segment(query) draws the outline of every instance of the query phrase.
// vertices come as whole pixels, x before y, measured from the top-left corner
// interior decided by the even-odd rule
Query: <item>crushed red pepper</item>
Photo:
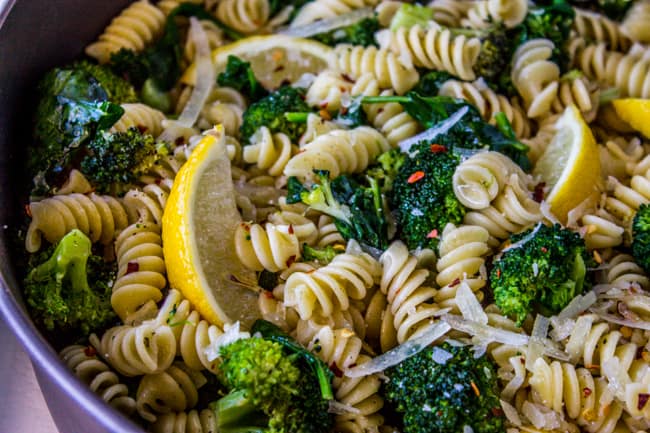
[[[432,144],[430,147],[431,152],[436,153],[438,153],[447,152],[447,148],[443,145],[437,144]]]
[[[420,180],[425,177],[425,173],[422,171],[416,171],[408,178],[407,182],[410,184],[412,184]]]
[[[432,231],[427,234],[427,238],[430,239],[434,238],[438,238],[438,231],[437,229],[433,229]]]

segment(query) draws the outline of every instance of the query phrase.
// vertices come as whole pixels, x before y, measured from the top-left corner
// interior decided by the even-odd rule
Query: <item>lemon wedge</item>
[[[250,37],[215,49],[212,53],[212,59],[218,74],[224,71],[227,64],[228,56],[233,55],[251,63],[251,66],[256,77],[267,89],[273,89],[278,87],[286,80],[296,82],[304,73],[316,73],[335,66],[335,56],[332,48],[316,41],[284,35],[267,35]],[[194,85],[196,78],[195,64],[192,64],[186,71],[181,79],[184,84]]]
[[[624,99],[617,99],[612,101],[612,104],[618,116],[636,130],[643,134],[646,138],[650,138],[650,99],[626,98]]]
[[[575,106],[570,105],[558,120],[556,126],[557,132],[535,165],[533,174],[539,176],[546,184],[549,189],[549,193],[546,199],[553,213],[561,222],[566,223],[568,212],[598,191],[598,187],[602,184],[599,150],[592,132],[579,111]]]
[[[226,151],[224,128],[219,125],[200,140],[186,163],[177,174],[163,216],[163,249],[170,286],[179,290],[207,321],[220,326],[238,320],[245,326],[250,326],[259,315],[257,304],[257,294],[249,289],[256,286],[255,274],[243,267],[235,253],[234,242],[235,229],[241,218],[236,207],[229,160]]]

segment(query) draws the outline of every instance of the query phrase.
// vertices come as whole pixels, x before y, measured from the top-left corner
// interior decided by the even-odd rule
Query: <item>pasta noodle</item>
[[[433,10],[433,18],[435,22],[445,27],[454,28],[461,27],[461,20],[466,17],[469,10],[472,6],[471,2],[458,1],[452,0],[433,0],[427,6]]]
[[[111,128],[111,132],[126,132],[130,127],[135,127],[156,137],[163,131],[162,122],[166,116],[160,111],[142,103],[126,103],[121,105],[125,112],[115,125]]]
[[[228,26],[236,30],[246,34],[253,33],[263,28],[266,24],[270,16],[270,6],[268,0],[221,0],[218,5],[216,15],[219,20]]]
[[[380,0],[315,0],[304,5],[293,20],[291,26],[293,27],[305,25],[313,22],[338,16],[366,6],[375,6]]]
[[[628,11],[622,24],[622,30],[631,40],[645,43],[650,42],[650,33],[647,28],[646,24],[650,16],[650,2],[642,0],[641,1],[635,2]]]
[[[217,431],[217,421],[213,411],[208,409],[204,409],[200,411],[194,410],[187,412],[174,412],[158,415],[156,422],[152,424],[151,429],[152,433],[213,433]]]
[[[251,137],[251,143],[243,149],[243,158],[246,163],[256,163],[258,168],[265,170],[272,176],[277,176],[281,175],[292,155],[292,144],[288,136],[282,133],[276,133],[272,134],[268,128],[263,126]]]
[[[467,11],[467,18],[460,22],[465,26],[473,28],[483,28],[488,26],[492,21],[503,22],[509,28],[515,27],[523,21],[528,11],[528,3],[523,0],[479,0]]]
[[[554,44],[548,39],[533,39],[519,46],[513,55],[511,76],[513,84],[521,96],[527,109],[528,116],[533,118],[545,116],[551,111],[551,106],[556,98],[559,85],[560,71],[558,66],[550,60]]]
[[[626,52],[629,48],[631,44],[630,40],[624,33],[623,26],[601,14],[576,8],[576,15],[573,27],[576,31],[578,35],[587,40],[606,43],[610,50]]]
[[[98,41],[86,47],[86,54],[96,59],[101,63],[108,63],[111,55],[123,48],[132,50],[137,52],[142,50],[151,43],[162,33],[165,17],[162,11],[150,4],[148,0],[140,0],[133,3],[112,20],[109,25],[100,36]]]
[[[240,223],[235,231],[235,249],[240,260],[248,269],[260,271],[265,269],[274,272],[286,269],[295,261],[301,257],[300,245],[292,225],[276,225],[268,223],[263,227],[257,224]]]

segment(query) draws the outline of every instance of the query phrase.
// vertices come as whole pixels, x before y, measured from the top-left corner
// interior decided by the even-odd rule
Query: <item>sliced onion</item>
[[[381,372],[389,368],[422,351],[436,340],[441,337],[451,329],[448,323],[442,321],[438,321],[430,326],[420,337],[410,340],[385,353],[374,358],[369,361],[345,371],[345,376],[354,378],[367,376],[376,373]]]
[[[540,204],[540,211],[543,216],[549,221],[554,224],[561,224],[558,218],[552,213],[550,205],[548,202],[543,200]]]
[[[420,142],[431,140],[442,134],[446,133],[467,114],[469,110],[469,106],[464,106],[449,117],[443,121],[421,133],[399,142],[398,144],[402,152],[408,153],[413,145]]]
[[[572,300],[557,316],[558,319],[563,320],[576,317],[588,309],[596,302],[597,298],[596,293],[591,291],[584,295],[579,295]]]
[[[501,406],[506,417],[509,422],[518,427],[522,425],[521,419],[520,418],[518,412],[514,406],[503,400],[500,401]]]
[[[579,358],[582,352],[583,346],[591,329],[594,319],[594,315],[586,315],[578,317],[568,342],[565,347],[565,351],[568,353],[571,362],[576,362]]]
[[[528,401],[525,401],[522,406],[522,412],[531,422],[536,428],[547,430],[553,430],[559,428],[561,425],[560,415],[556,412],[540,404],[532,403]]]
[[[545,348],[545,343],[550,323],[549,319],[543,316],[538,314],[535,320],[532,333],[527,350],[526,357],[526,365],[527,369],[531,370],[536,361],[543,356]]]
[[[361,413],[359,409],[347,404],[342,403],[335,400],[330,400],[329,405],[328,412],[332,414],[340,415],[357,414]]]
[[[207,35],[197,18],[191,17],[189,37],[196,48],[196,82],[189,99],[178,119],[174,121],[168,120],[168,126],[158,138],[163,141],[172,141],[179,135],[173,131],[191,128],[195,124],[216,80],[216,70],[212,62],[211,54]]]
[[[513,332],[486,325],[470,320],[465,319],[459,316],[447,314],[441,318],[454,329],[477,337],[482,341],[498,342],[518,347],[527,345],[530,338],[526,335]]]
[[[595,313],[601,318],[606,321],[620,325],[632,328],[641,329],[650,331],[650,321],[640,320],[636,320],[622,319],[612,314],[591,310]]]
[[[464,280],[459,286],[455,297],[455,301],[462,315],[466,319],[471,320],[484,325],[488,323],[488,317],[475,295],[467,283]]]
[[[434,347],[432,351],[432,359],[435,363],[443,365],[446,364],[449,359],[453,358],[453,354],[439,347]]]
[[[330,19],[325,19],[313,22],[305,25],[287,28],[279,31],[278,33],[281,34],[294,37],[301,37],[305,38],[324,33],[340,28],[352,25],[364,19],[374,17],[374,9],[366,7],[366,8],[357,9],[349,13],[343,14]]]

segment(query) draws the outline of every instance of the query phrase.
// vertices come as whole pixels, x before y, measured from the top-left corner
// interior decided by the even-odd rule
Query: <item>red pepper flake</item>
[[[540,182],[535,186],[533,196],[534,201],[541,203],[544,198],[544,191],[546,186],[545,182]]]
[[[292,224],[290,224],[288,228],[288,233],[290,234],[294,234],[294,229]]]
[[[495,407],[491,409],[492,415],[496,417],[500,417],[504,415],[503,411],[501,408]]]
[[[583,391],[583,396],[585,397],[589,397],[592,393],[593,391],[588,387],[584,387],[582,391]]]
[[[287,268],[291,266],[296,260],[296,256],[295,255],[291,255],[286,261],[286,264]]]
[[[274,70],[274,72],[279,72],[285,69],[285,66],[284,65],[281,65],[277,66]]]
[[[31,218],[32,216],[32,214],[31,209],[29,204],[26,204],[24,207],[25,212],[27,216]]]
[[[497,278],[500,278],[501,274],[501,269],[497,269],[496,274]]]
[[[337,366],[335,362],[333,362],[329,367],[329,368],[335,376],[335,377],[339,378],[343,377],[343,371]]]
[[[127,266],[126,275],[139,271],[139,263],[137,262],[128,262]]]
[[[460,278],[456,278],[456,279],[452,281],[449,285],[449,287],[453,287],[457,286],[461,282]]]
[[[647,403],[650,398],[650,394],[646,393],[640,393],[639,392],[638,397],[637,409],[640,411],[645,407]]]
[[[546,253],[548,252],[548,249],[545,247],[541,247],[541,252]]]
[[[320,103],[319,106],[322,109],[326,109],[328,106],[328,101],[324,101]]]
[[[477,397],[480,397],[481,394],[479,389],[475,382],[471,381],[470,384],[473,390]]]
[[[138,130],[141,134],[145,134],[147,132],[148,128],[145,126],[140,124],[136,126]]]
[[[326,120],[331,120],[332,118],[330,114],[327,110],[322,109],[322,110],[319,111],[320,118],[321,117]]]
[[[432,231],[427,234],[427,238],[430,239],[434,238],[438,238],[438,231],[437,229],[433,229]]]
[[[348,112],[348,108],[346,107],[341,107],[340,110],[340,114],[342,115],[346,115]]]
[[[355,83],[355,80],[350,77],[349,75],[345,74],[341,74],[341,78],[349,83]]]
[[[274,299],[274,296],[272,292],[264,290],[263,292],[262,290],[263,295],[268,299]]]
[[[447,148],[443,145],[437,144],[432,144],[430,147],[431,152],[436,153],[440,153],[447,152]]]
[[[182,135],[175,140],[175,144],[176,146],[180,146],[184,144],[184,138]]]
[[[86,346],[84,350],[84,354],[88,357],[92,357],[96,355],[97,354],[96,349],[92,346]]]
[[[422,171],[416,171],[408,178],[407,182],[410,184],[414,183],[420,180],[425,177],[425,173]]]

